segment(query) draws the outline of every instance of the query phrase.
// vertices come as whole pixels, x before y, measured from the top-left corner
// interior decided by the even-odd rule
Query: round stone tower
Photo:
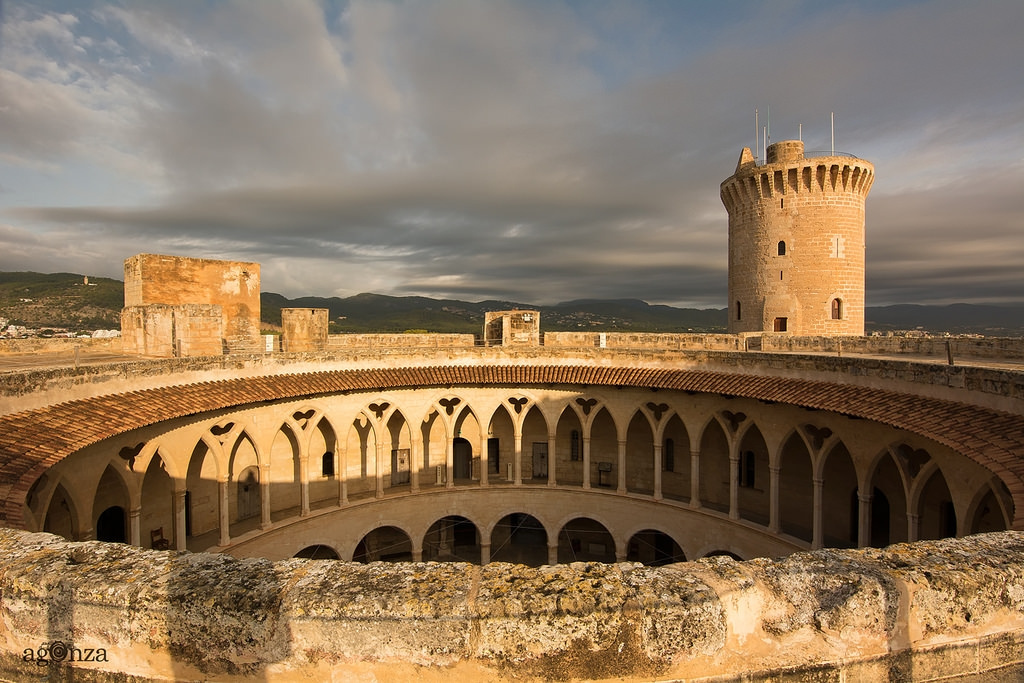
[[[729,214],[729,333],[786,332],[802,335],[864,335],[865,201],[874,178],[873,164],[843,153],[814,153],[805,158],[803,142],[790,140],[769,145],[763,165],[755,160],[749,148],[744,148],[733,176],[721,183],[721,198]]]

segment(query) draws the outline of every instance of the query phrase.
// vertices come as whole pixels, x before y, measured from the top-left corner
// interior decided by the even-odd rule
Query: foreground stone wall
[[[341,677],[363,680],[517,680],[714,678],[718,680],[865,680],[926,681],[986,674],[989,681],[1024,676],[1024,533],[1010,532],[876,549],[800,553],[779,561],[717,558],[659,568],[630,564],[576,564],[532,568],[498,563],[486,565],[420,563],[363,565],[333,561],[238,560],[227,556],[151,551],[115,544],[69,543],[50,535],[0,529],[0,674],[18,679],[45,674],[70,679],[69,667],[89,670],[89,680],[263,677],[267,680]]]

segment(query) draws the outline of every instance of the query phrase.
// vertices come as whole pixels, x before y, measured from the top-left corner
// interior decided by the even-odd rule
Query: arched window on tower
[[[786,251],[786,245],[785,241],[778,241],[778,256],[785,256],[787,252]]]
[[[736,302],[736,320],[738,321],[742,319],[741,312],[741,303],[738,299]]]
[[[842,320],[842,301],[838,298],[834,298],[831,303],[831,318],[834,320]]]

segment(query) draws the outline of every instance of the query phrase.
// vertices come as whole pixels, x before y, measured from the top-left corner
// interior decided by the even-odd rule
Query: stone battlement
[[[69,543],[50,535],[0,529],[0,670],[5,676],[70,675],[68,659],[92,680],[131,680],[264,677],[265,681],[321,678],[342,667],[354,678],[486,681],[592,679],[775,680],[784,671],[789,681],[831,679],[925,681],[982,674],[1012,678],[1024,672],[1024,533],[1012,532],[862,550],[828,550],[743,562],[721,557],[657,568],[633,564],[580,563],[536,568],[498,563],[484,565],[421,563],[359,565],[345,562],[241,560],[223,555],[149,551],[119,544]],[[72,647],[61,662],[36,662],[43,645]]]

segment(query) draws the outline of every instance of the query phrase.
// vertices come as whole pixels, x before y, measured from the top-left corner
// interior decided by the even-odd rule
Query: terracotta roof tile
[[[597,367],[589,365],[556,365],[474,366],[449,365],[443,366],[332,371],[211,381],[83,399],[0,417],[0,482],[13,485],[5,506],[8,524],[20,524],[22,494],[44,468],[86,446],[119,433],[172,418],[267,401],[359,390],[422,387],[558,384],[645,387],[730,395],[809,407],[859,417],[915,432],[943,444],[1000,473],[1014,495],[1017,509],[1024,510],[1024,416],[907,393],[767,375],[640,367]]]

